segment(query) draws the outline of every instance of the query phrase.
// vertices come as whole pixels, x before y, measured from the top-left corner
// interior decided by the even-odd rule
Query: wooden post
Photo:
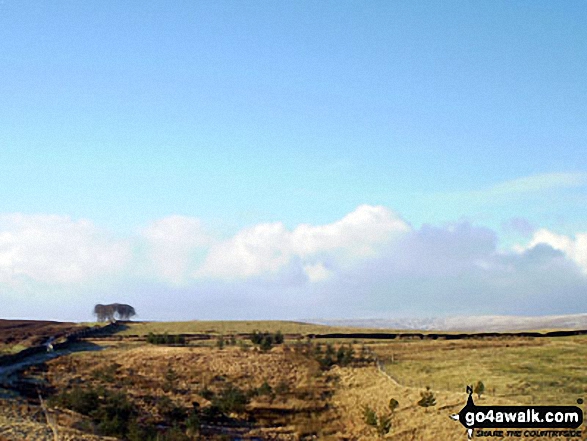
[[[41,392],[38,392],[38,396],[40,401],[41,407],[44,413],[46,418],[47,424],[51,429],[53,433],[54,437],[54,441],[59,441],[59,438],[57,428],[54,422],[50,416],[47,408],[44,402],[40,393]]]

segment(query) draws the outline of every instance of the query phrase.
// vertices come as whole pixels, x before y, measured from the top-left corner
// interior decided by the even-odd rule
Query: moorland
[[[448,440],[466,440],[465,428],[448,417],[462,408],[466,400],[465,386],[483,384],[476,397],[477,404],[549,404],[572,405],[587,395],[587,335],[549,337],[523,334],[461,335],[457,338],[389,330],[393,338],[372,338],[383,331],[275,321],[118,322],[110,325],[23,321],[0,321],[0,440],[234,440]],[[51,349],[42,345],[51,339]]]

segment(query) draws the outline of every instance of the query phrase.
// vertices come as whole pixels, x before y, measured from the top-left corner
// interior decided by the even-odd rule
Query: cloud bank
[[[96,302],[117,301],[133,304],[144,319],[247,318],[344,318],[452,314],[556,314],[584,312],[584,300],[587,289],[587,232],[568,237],[545,229],[537,229],[526,243],[518,245],[510,251],[499,251],[497,232],[464,222],[440,226],[425,225],[416,230],[389,207],[362,205],[339,220],[323,225],[302,224],[290,230],[281,222],[254,225],[237,232],[232,237],[217,237],[197,218],[176,215],[157,220],[128,237],[115,237],[87,220],[73,220],[65,216],[12,214],[0,216],[0,285],[3,308],[2,316],[85,320]]]

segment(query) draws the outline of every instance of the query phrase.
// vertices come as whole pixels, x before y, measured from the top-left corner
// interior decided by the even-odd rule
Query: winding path
[[[38,365],[50,360],[76,352],[92,351],[101,350],[102,346],[93,345],[85,343],[73,343],[64,348],[49,352],[42,352],[31,355],[13,363],[2,366],[0,366],[0,389],[9,390],[14,392],[18,392],[14,387],[18,372],[19,372],[31,366]]]

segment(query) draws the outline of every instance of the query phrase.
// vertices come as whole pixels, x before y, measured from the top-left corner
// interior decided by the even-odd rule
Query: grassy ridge
[[[161,334],[166,332],[170,334],[196,334],[200,333],[217,334],[226,334],[251,333],[255,331],[265,331],[273,333],[279,330],[285,334],[300,334],[304,335],[322,333],[349,332],[383,332],[380,329],[372,330],[360,328],[340,327],[336,327],[299,322],[289,321],[187,321],[183,322],[141,322],[127,323],[128,329],[120,332],[119,335],[146,335],[150,332],[157,334]]]

